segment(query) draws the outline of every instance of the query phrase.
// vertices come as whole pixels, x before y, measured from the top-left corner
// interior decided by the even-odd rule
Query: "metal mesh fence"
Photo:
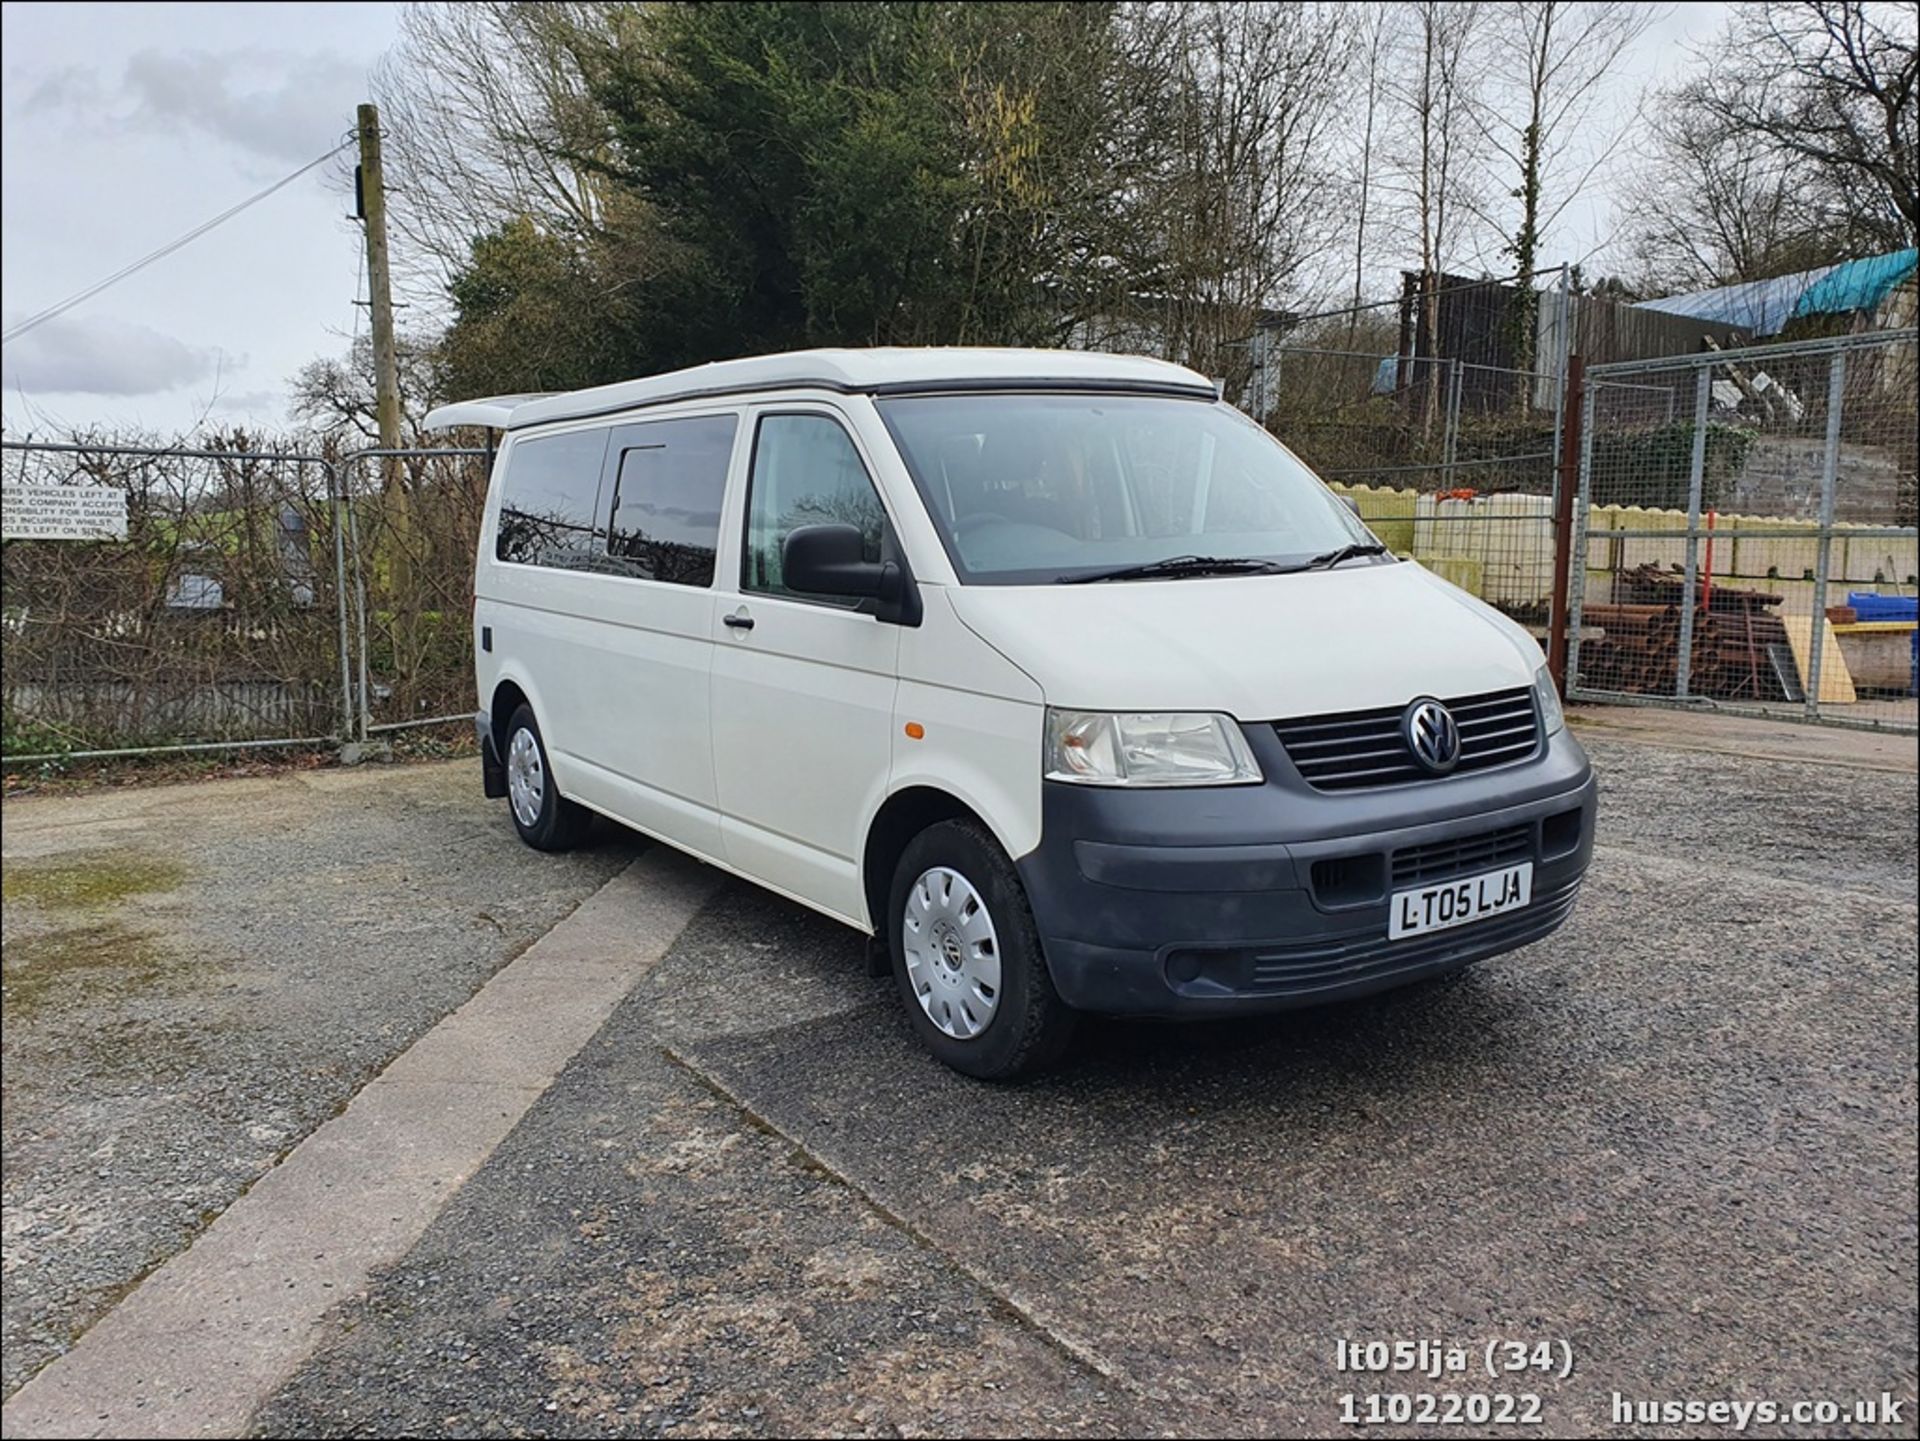
[[[0,547],[0,626],[4,626],[4,736],[0,754],[9,761],[330,742],[468,717],[472,711],[471,615],[474,550],[485,502],[489,452],[470,450],[366,451],[336,459],[296,452],[6,443],[7,486],[102,486],[126,493],[126,540],[7,539]]]
[[[490,451],[463,449],[358,452],[341,466],[351,511],[348,535],[350,567],[355,577],[354,614],[358,732],[362,736],[470,716],[474,707],[471,621],[475,549],[486,499]]]
[[[1383,542],[1543,632],[1549,620],[1555,561],[1554,514],[1565,396],[1568,295],[1562,286],[1443,279],[1430,295],[1412,276],[1400,297],[1304,320],[1257,345],[1253,413],[1336,489],[1347,495]]]
[[[345,720],[343,572],[330,465],[314,456],[228,449],[162,451],[135,447],[6,444],[4,460],[8,485],[98,486],[126,492],[126,541],[8,540],[0,547],[0,623],[4,628],[4,752],[10,758],[55,753],[322,739],[338,733]]]
[[[1916,722],[1914,601],[1920,573],[1916,544],[1916,344],[1910,331],[1839,337],[1592,368],[1586,398],[1569,695],[1723,707],[1847,723],[1912,728]]]

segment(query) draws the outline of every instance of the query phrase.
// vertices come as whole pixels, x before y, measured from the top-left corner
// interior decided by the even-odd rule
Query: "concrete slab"
[[[1153,1435],[1164,1429],[1150,1408],[1026,1321],[911,1229],[903,1227],[688,1071],[666,1060],[649,1027],[656,992],[644,982],[431,1226],[406,1259],[328,1319],[329,1341],[252,1419],[254,1436],[1120,1436]],[[777,964],[813,967],[815,934],[833,940],[848,979],[865,989],[857,938],[811,916],[785,929]]]
[[[5,1128],[0,1128],[0,1289],[0,1392],[9,1394],[66,1349],[140,1280],[183,1250],[296,1144],[338,1114],[359,1089],[647,848],[642,838],[605,829],[593,846],[564,855],[532,853],[516,837],[503,803],[483,800],[477,764],[383,767],[378,784],[336,793],[293,774],[89,793],[6,797],[0,851],[5,880],[0,926]]]
[[[0,1411],[6,1437],[189,1437],[239,1435],[253,1410],[314,1348],[326,1310],[363,1286],[374,1269],[397,1261],[676,937],[718,883],[717,873],[664,849],[644,856],[499,974],[233,1204],[193,1246],[151,1276],[59,1359],[20,1389]]]

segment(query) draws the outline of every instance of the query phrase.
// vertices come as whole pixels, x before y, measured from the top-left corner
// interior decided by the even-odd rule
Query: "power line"
[[[173,253],[278,191],[331,158],[352,144],[353,140],[343,140],[340,144],[271,185],[126,267],[7,329],[0,337],[0,341],[10,342],[89,299],[113,285]]]

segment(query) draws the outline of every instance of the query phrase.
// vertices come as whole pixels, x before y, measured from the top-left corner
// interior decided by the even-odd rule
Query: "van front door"
[[[735,866],[765,884],[853,921],[863,916],[859,826],[886,790],[890,768],[899,628],[824,597],[795,595],[781,583],[781,544],[792,528],[823,522],[855,523],[867,534],[869,557],[878,559],[886,526],[885,511],[853,439],[838,416],[817,409],[763,413],[757,420],[745,505],[745,541],[737,596],[722,596],[716,609],[712,693],[712,728],[717,789],[727,857]]]

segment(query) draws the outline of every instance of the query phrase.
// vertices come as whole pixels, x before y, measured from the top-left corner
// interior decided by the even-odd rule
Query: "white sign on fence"
[[[0,539],[127,540],[128,528],[125,490],[113,487],[40,485],[8,485],[0,489]]]

